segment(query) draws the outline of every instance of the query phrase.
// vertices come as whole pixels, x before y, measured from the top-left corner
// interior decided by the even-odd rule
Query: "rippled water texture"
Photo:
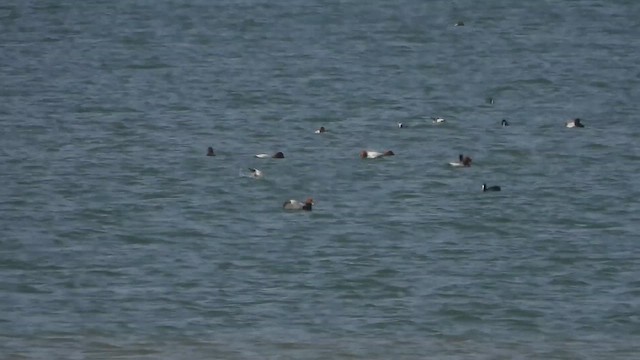
[[[226,1],[8,1],[0,7],[0,359],[24,359],[635,359],[640,352],[639,139],[637,116],[639,103],[640,1],[480,1]],[[284,212],[283,201],[314,197],[313,212]],[[362,150],[393,150],[397,156],[361,161]],[[471,168],[451,168],[460,153],[473,157]],[[285,159],[256,159],[254,154],[284,151]],[[565,120],[583,118],[584,129],[565,129]],[[249,167],[261,169],[266,176],[257,180],[247,176]],[[500,185],[502,192],[482,193],[481,184]],[[445,116],[447,123],[433,126],[430,116]],[[208,146],[215,148],[216,157],[204,156]],[[328,132],[313,134],[322,125]]]

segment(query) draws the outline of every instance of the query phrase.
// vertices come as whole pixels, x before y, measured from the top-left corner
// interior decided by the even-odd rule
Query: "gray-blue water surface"
[[[295,0],[9,1],[0,8],[0,359],[424,359],[635,359],[640,352],[639,159],[638,105],[640,101],[640,1],[382,1]],[[312,212],[284,212],[282,202],[310,197],[316,201]],[[363,161],[357,156],[361,150],[394,150],[395,157]],[[471,168],[450,168],[460,152],[474,158]],[[285,159],[256,159],[254,154],[284,151]],[[566,129],[563,122],[581,117],[586,128]],[[247,177],[248,167],[260,168],[266,176],[258,180]],[[502,192],[482,193],[481,184],[501,185]],[[430,116],[445,116],[446,124],[432,126]],[[329,129],[324,135],[313,134],[320,125]],[[210,145],[218,156],[203,156]]]

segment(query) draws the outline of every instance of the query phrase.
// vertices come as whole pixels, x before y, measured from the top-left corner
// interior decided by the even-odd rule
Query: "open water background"
[[[638,124],[640,97],[640,1],[418,1],[279,0],[37,1],[8,0],[0,4],[0,359],[637,359],[640,353],[640,132]],[[292,213],[281,210],[284,199],[316,199],[312,213]],[[378,160],[359,160],[361,149],[393,150],[397,156]],[[446,165],[462,152],[475,159],[472,168],[455,169]],[[253,159],[255,153],[284,151],[284,160]],[[254,166],[267,174],[261,181],[239,175]],[[587,128],[565,129],[564,121],[580,116]],[[503,186],[501,193],[481,193],[484,183]],[[446,116],[445,126],[431,126],[429,116]],[[217,157],[204,157],[208,145],[216,148]],[[325,135],[312,133],[320,125],[329,129]],[[513,126],[500,128],[500,119],[509,119]]]

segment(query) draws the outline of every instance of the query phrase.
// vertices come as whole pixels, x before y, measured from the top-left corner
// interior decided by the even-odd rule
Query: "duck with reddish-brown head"
[[[288,200],[283,203],[283,208],[286,210],[298,210],[311,211],[313,206],[314,202],[312,198],[309,198],[303,203],[297,200]]]
[[[463,154],[459,154],[459,160],[456,162],[452,162],[448,163],[452,166],[457,167],[470,167],[472,162],[472,159],[468,156],[463,156]]]

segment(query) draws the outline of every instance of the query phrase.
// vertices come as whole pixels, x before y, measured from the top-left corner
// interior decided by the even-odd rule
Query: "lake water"
[[[0,359],[636,359],[640,353],[640,131],[637,126],[640,100],[640,1],[416,1],[283,0],[33,1],[8,0],[0,9]],[[285,199],[315,198],[312,212],[286,212],[281,208]],[[357,155],[362,150],[394,150],[395,157],[362,161]],[[460,152],[474,158],[471,168],[450,168]],[[284,151],[285,159],[256,159],[254,154]],[[563,123],[578,116],[587,127],[567,130]],[[264,179],[247,177],[249,166],[264,171]],[[482,193],[481,184],[500,185],[503,191]],[[430,116],[445,116],[447,123],[434,127]],[[324,135],[313,134],[321,125],[329,129]],[[204,156],[210,145],[218,156]],[[503,117],[512,125],[500,127]]]

